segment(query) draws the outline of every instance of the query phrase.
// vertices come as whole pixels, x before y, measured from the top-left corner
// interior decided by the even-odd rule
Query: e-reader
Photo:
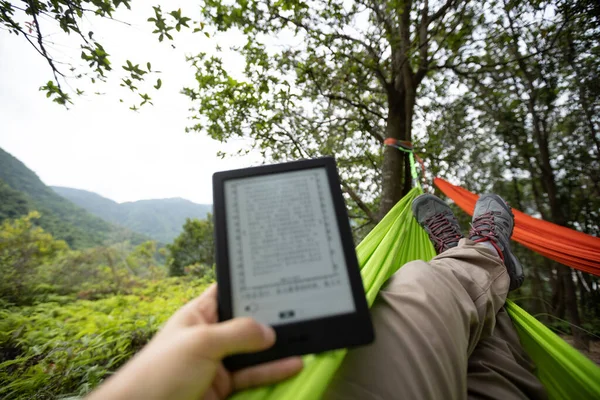
[[[272,325],[278,337],[273,348],[258,353],[238,355],[225,359],[225,366],[232,370],[288,356],[313,353],[371,343],[374,335],[358,265],[348,216],[346,210],[334,158],[321,158],[214,173],[213,179],[214,212],[219,311],[220,321],[241,317],[251,317],[262,323]]]

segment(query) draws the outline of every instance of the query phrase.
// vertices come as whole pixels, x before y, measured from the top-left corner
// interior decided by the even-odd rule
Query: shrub
[[[23,399],[52,399],[64,396],[81,396],[88,392],[114,371],[145,345],[164,322],[182,305],[202,292],[209,282],[203,279],[170,278],[157,282],[146,282],[128,295],[116,295],[96,301],[82,300],[69,302],[69,298],[57,296],[57,300],[26,307],[14,307],[0,311],[0,398]]]

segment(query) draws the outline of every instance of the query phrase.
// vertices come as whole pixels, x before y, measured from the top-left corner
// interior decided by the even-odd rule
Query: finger
[[[295,375],[301,371],[303,367],[303,362],[301,357],[291,357],[286,359],[278,360],[245,369],[236,372],[232,375],[234,391],[240,390],[252,387],[276,383],[289,378]]]
[[[227,398],[232,391],[232,384],[231,377],[229,373],[220,362],[217,369],[216,375],[213,381],[212,387],[213,387],[219,399],[223,399]]]
[[[217,284],[212,284],[200,295],[186,304],[177,312],[173,318],[177,321],[179,326],[191,326],[199,324],[210,324],[218,322],[217,307]]]
[[[202,398],[202,400],[221,400],[224,398],[219,397],[219,396],[214,388],[215,387],[210,387],[204,394],[204,395]]]
[[[234,319],[215,324],[198,327],[198,335],[203,339],[198,341],[203,344],[203,350],[206,356],[210,357],[215,360],[219,360],[228,355],[261,351],[271,347],[275,342],[275,332],[271,327],[261,324],[250,318],[234,318]]]
[[[197,310],[198,308],[202,308],[207,304],[211,304],[217,305],[217,284],[213,283],[207,288],[198,296],[191,300],[182,307],[182,309],[186,309]]]

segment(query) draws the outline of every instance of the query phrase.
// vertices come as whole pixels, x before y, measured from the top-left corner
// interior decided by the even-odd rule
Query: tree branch
[[[415,76],[415,81],[418,85],[424,77],[428,70],[428,52],[429,48],[428,31],[429,22],[428,19],[428,2],[429,1],[425,0],[423,8],[421,14],[421,18],[419,24],[418,30],[419,55],[419,66],[417,72]]]
[[[381,53],[372,46],[363,40],[344,33],[337,32],[327,33],[316,30],[302,22],[284,16],[276,12],[272,12],[273,17],[294,25],[304,30],[310,35],[315,35],[321,41],[318,37],[319,35],[323,35],[327,38],[344,40],[361,45],[367,50],[375,64],[375,68],[369,68],[374,70],[384,87],[388,84],[386,76],[381,67]],[[365,66],[364,62],[362,66]]]
[[[447,0],[445,4],[436,12],[428,18],[429,22],[433,22],[441,17],[443,17],[447,11],[453,4],[455,0]]]
[[[280,129],[282,134],[290,139],[296,149],[299,153],[301,157],[306,158],[307,158],[307,153],[293,135],[286,129],[279,124],[277,123],[274,125],[276,126]]]
[[[446,42],[450,35],[454,33],[463,20],[467,7],[467,3],[464,3],[463,7],[457,17],[454,18],[455,23],[453,25],[446,33],[442,39],[438,42]],[[438,47],[431,56],[430,59],[433,60],[438,53],[438,52],[442,50],[442,46],[438,46]],[[428,69],[437,69],[436,67],[428,66]],[[431,35],[433,36],[437,35],[437,31]]]
[[[374,68],[368,65],[362,60],[355,56],[353,52],[348,54],[341,52],[337,52],[329,45],[325,44],[324,46],[328,48],[332,55],[341,56],[354,61],[364,67],[365,69],[374,71],[376,76],[380,83],[384,89],[388,84],[387,78],[383,71],[378,63]]]
[[[355,232],[359,231],[360,230],[366,226],[367,226],[373,222],[372,220],[369,220],[364,223],[358,226],[352,228],[352,231]]]
[[[367,49],[370,54],[374,57],[377,62],[381,61],[380,60],[378,52],[370,45],[364,41],[358,38],[345,34],[337,32],[331,33],[326,33],[321,31],[317,31],[311,28],[302,22],[293,20],[282,15],[278,13],[274,13],[273,16],[284,21],[292,24],[300,28],[304,29],[307,33],[328,36],[334,39],[342,39],[357,43],[361,45]]]
[[[341,183],[343,189],[351,198],[356,204],[367,216],[371,221],[380,221],[376,217],[372,210],[363,202],[353,189],[348,186],[343,180]]]
[[[479,64],[480,68],[476,71],[462,72],[465,74],[469,73],[473,74],[489,72],[495,71],[495,68],[499,66],[501,67],[516,63],[520,65],[525,61],[535,56],[544,54],[554,49],[560,34],[568,22],[566,18],[556,31],[554,38],[550,41],[549,45],[542,49],[539,49],[526,55],[521,55],[517,52],[518,56],[499,62],[488,64]],[[435,66],[431,69],[451,69],[456,72],[460,64],[445,64],[441,65]]]
[[[393,38],[397,36],[397,30],[393,26],[393,22],[388,19],[383,11],[379,8],[379,4],[378,0],[376,0],[369,2],[361,1],[357,0],[357,3],[362,5],[371,10],[375,15],[378,22],[383,25],[388,36],[388,38]]]
[[[346,97],[340,95],[328,93],[324,93],[318,81],[314,75],[313,71],[309,68],[307,71],[314,83],[317,89],[319,95],[320,95],[331,100],[336,100],[344,102],[355,107],[356,108],[361,109],[381,119],[385,119],[385,117],[380,113],[376,111],[372,110],[364,104],[356,102]],[[384,138],[381,138],[382,143]]]
[[[52,58],[48,54],[45,48],[43,41],[43,37],[39,23],[37,17],[37,13],[38,11],[35,7],[34,3],[30,0],[28,0],[27,3],[31,10],[31,14],[33,18],[35,27],[37,34],[37,41],[39,45],[38,51],[47,61],[51,69],[57,85],[58,89],[62,92],[62,90],[58,76],[59,75],[64,78],[66,76],[59,71],[56,67]],[[33,44],[26,36],[27,40],[33,45]]]

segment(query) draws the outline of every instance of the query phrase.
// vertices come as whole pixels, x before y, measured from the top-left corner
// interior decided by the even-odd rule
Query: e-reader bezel
[[[232,356],[224,359],[227,369],[234,370],[272,360],[295,355],[300,355],[368,344],[374,340],[374,333],[357,260],[352,233],[334,158],[320,158],[220,172],[213,174],[213,204],[215,232],[216,260],[216,270],[218,285],[218,313],[220,321],[228,320],[233,318],[231,282],[227,233],[225,194],[225,182],[229,180],[318,168],[325,168],[340,235],[349,282],[355,307],[355,312],[342,314],[273,326],[277,334],[277,340],[274,346],[267,350],[257,353]]]

